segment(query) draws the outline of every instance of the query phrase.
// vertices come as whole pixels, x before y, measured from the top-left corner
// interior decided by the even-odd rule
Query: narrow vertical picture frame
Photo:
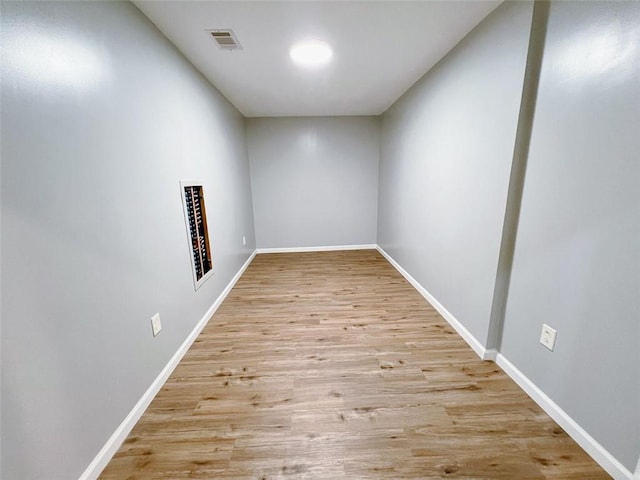
[[[180,189],[184,213],[194,285],[195,291],[209,278],[213,275],[213,267],[210,238],[207,221],[203,182],[195,181],[180,181]]]

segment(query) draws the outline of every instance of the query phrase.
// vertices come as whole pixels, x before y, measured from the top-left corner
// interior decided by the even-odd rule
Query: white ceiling
[[[225,96],[246,116],[378,115],[382,113],[499,4],[502,0],[458,1],[386,1],[380,0],[340,1],[165,1],[135,0],[136,5]],[[319,70],[302,70],[291,63],[288,52],[292,43],[307,38],[315,38],[327,41],[334,48],[334,57],[329,66]],[[231,51],[221,50],[205,30],[233,29],[243,49]]]

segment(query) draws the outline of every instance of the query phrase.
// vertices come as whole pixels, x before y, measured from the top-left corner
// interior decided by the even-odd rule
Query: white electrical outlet
[[[245,236],[242,236],[242,245],[245,246],[246,244],[246,240]]]
[[[162,328],[160,317],[159,313],[156,313],[151,319],[152,328],[152,332],[154,337],[158,335],[160,332]]]
[[[557,331],[554,329],[543,323],[541,335],[540,339],[540,343],[547,348],[552,351],[554,350],[556,339]]]

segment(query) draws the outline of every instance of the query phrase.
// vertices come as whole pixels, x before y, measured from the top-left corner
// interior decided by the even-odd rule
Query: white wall
[[[498,8],[383,115],[380,169],[378,243],[447,309],[483,346],[486,342],[493,294],[524,73],[532,11],[531,3],[508,2]]]
[[[376,244],[379,120],[374,117],[314,117],[310,118],[252,118],[247,120],[247,127],[257,247],[262,248],[301,247],[372,244]]]
[[[501,350],[510,361],[632,472],[640,455],[640,158],[640,2],[553,2],[551,8],[514,259]],[[543,321],[558,330],[556,350],[551,353],[538,343]]]
[[[179,53],[132,4],[123,2],[3,2],[2,7],[2,426],[2,478],[10,480],[64,480],[77,479],[251,253],[255,245],[243,118]],[[215,274],[198,291],[194,290],[178,180],[199,179],[204,181],[212,244]],[[156,339],[151,336],[150,316],[159,311],[164,329]],[[242,234],[249,239],[246,248],[241,245]]]

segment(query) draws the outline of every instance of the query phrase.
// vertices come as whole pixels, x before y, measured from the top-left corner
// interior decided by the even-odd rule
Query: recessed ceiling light
[[[300,66],[312,68],[326,65],[331,59],[333,55],[333,52],[331,48],[326,42],[317,40],[312,40],[310,41],[306,41],[295,44],[290,50],[290,56],[293,61]]]

